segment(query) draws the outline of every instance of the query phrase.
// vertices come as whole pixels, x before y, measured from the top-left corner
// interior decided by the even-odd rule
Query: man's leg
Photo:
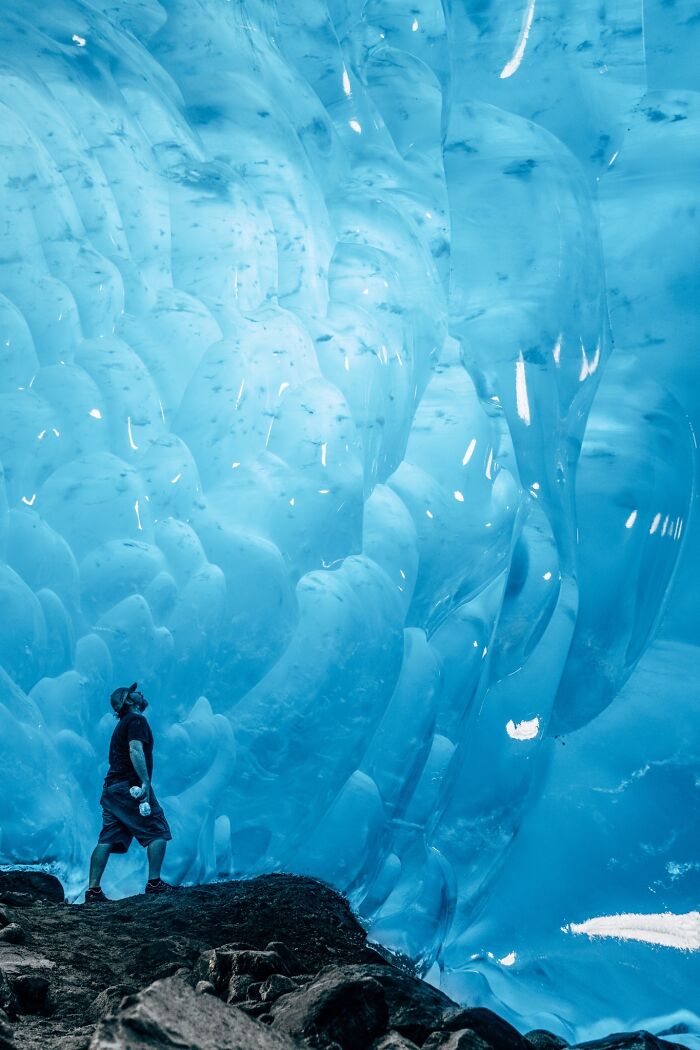
[[[98,888],[109,858],[112,848],[110,844],[98,843],[95,847],[91,856],[89,874],[89,888]]]
[[[167,844],[165,839],[155,839],[147,845],[148,869],[148,877],[149,881],[155,881],[160,879],[160,875]]]

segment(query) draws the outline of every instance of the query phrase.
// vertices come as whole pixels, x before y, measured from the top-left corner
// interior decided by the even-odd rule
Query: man
[[[88,888],[85,897],[85,903],[108,901],[100,886],[101,878],[111,853],[126,853],[134,837],[148,852],[148,881],[145,888],[147,894],[161,893],[172,888],[159,877],[167,842],[173,837],[163,811],[151,788],[153,764],[153,735],[143,712],[149,704],[134,684],[128,688],[119,688],[111,694],[111,705],[118,722],[111,739],[109,751],[109,766],[100,801],[103,813],[103,824],[98,842],[91,856]],[[150,814],[142,815],[140,808],[145,803],[150,804]],[[132,796],[131,787],[139,788]]]

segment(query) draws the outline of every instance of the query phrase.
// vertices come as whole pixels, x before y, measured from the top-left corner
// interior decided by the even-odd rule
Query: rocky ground
[[[0,1050],[144,1050],[151,1047],[187,1050],[449,1050],[558,1050],[566,1044],[542,1030],[523,1036],[495,1014],[482,1008],[462,1008],[370,947],[347,902],[330,888],[309,878],[274,874],[247,881],[178,889],[161,897],[138,896],[100,905],[76,906],[64,904],[61,883],[44,873],[0,872]],[[617,1035],[584,1046],[589,1050],[668,1050],[676,1046],[642,1032]]]

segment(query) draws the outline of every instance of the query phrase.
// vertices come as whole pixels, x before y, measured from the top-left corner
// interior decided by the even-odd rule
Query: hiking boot
[[[158,894],[167,893],[175,888],[171,885],[159,878],[152,880],[148,880],[145,889],[145,894]]]
[[[100,887],[93,887],[86,890],[84,904],[92,903],[103,903],[109,901]]]

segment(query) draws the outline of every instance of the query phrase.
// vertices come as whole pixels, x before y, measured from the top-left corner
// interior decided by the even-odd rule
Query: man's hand
[[[142,788],[141,793],[137,796],[140,801],[149,801],[151,787],[142,742],[138,740],[132,740],[129,744],[130,759],[133,767],[140,779],[142,784]]]

